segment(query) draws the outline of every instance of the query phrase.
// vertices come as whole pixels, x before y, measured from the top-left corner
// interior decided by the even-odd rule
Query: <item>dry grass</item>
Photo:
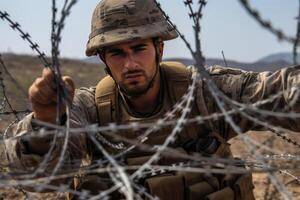
[[[251,131],[246,134],[253,139],[262,143],[266,142],[268,147],[271,147],[285,154],[300,155],[300,149],[288,143],[277,137],[274,137],[274,140],[271,139],[274,133],[268,132],[261,132]],[[266,173],[256,173],[252,175],[255,187],[255,195],[256,199],[261,200],[266,199],[265,197],[266,193],[269,193],[268,199],[282,199],[282,198],[273,186],[269,184],[269,182]],[[290,184],[286,185],[293,178],[286,176],[288,175],[283,175],[279,173],[275,173],[276,177],[280,180],[280,182],[284,184],[287,189],[292,195],[294,199],[300,199],[300,184],[295,181],[291,182]],[[250,159],[252,158],[247,149],[246,146],[238,136],[230,141],[232,150],[235,157],[249,158]],[[289,134],[292,139],[300,143],[299,133]],[[293,174],[299,177],[300,175],[300,170],[299,168],[295,170],[292,170],[292,174]],[[269,153],[267,153],[261,150],[255,149],[259,152],[263,155],[265,155]],[[299,160],[296,164],[300,164]]]
[[[43,68],[43,66],[38,58],[28,55],[24,55],[4,54],[2,57],[9,72],[19,84],[26,93],[29,87],[36,78],[40,76]],[[65,59],[61,59],[61,71],[63,75],[71,76],[75,83],[76,87],[87,87],[96,85],[101,78],[105,75],[104,70],[104,66],[101,64],[98,65],[85,63],[79,60]],[[5,73],[1,76],[4,78],[5,90],[10,102],[15,110],[21,110],[29,108],[27,96],[22,93],[19,88],[14,85],[13,83]],[[5,199],[14,200],[20,199],[24,199],[24,196],[21,192],[11,188],[0,188],[0,200]],[[41,200],[48,199],[63,199],[63,195],[59,194],[45,193],[47,194],[41,194],[29,193],[33,198],[31,199],[37,199]],[[2,133],[7,125],[14,120],[14,116],[0,116],[0,134]],[[1,147],[1,141],[0,144],[0,158],[3,162],[4,154],[3,147]],[[0,100],[3,94],[1,93]]]
[[[6,94],[12,106],[15,110],[25,110],[29,107],[27,93],[29,87],[37,77],[41,76],[43,66],[38,58],[32,56],[24,55],[4,54],[3,59],[8,71],[19,84],[25,93],[25,94],[14,84],[6,73],[3,73]],[[97,65],[93,64],[88,64],[79,60],[63,59],[61,61],[61,71],[63,75],[67,75],[72,77],[77,88],[82,87],[86,87],[95,86],[101,78],[105,75],[104,68],[102,64]],[[7,122],[11,120],[6,116],[1,116],[0,121],[0,128],[7,124]],[[1,97],[3,92],[0,89]],[[4,131],[1,128],[0,131]]]
[[[26,91],[36,77],[40,76],[43,67],[40,63],[38,59],[31,56],[21,55],[5,55],[4,59],[9,71],[19,83],[25,91]],[[72,77],[77,87],[85,86],[86,87],[96,85],[104,74],[103,66],[87,64],[77,60],[63,59],[61,64],[62,73]],[[264,199],[266,191],[269,191],[270,195],[273,195],[272,199],[281,199],[281,198],[272,186],[269,188],[268,180],[265,174],[254,174],[255,194],[257,200]],[[5,82],[7,94],[15,109],[23,109],[28,107],[27,101],[27,97],[22,94],[17,87],[13,86],[12,82],[5,76]],[[230,141],[234,156],[245,158],[249,155],[244,143],[238,138],[235,138]],[[273,141],[273,147],[286,153],[290,153],[299,156],[300,150],[278,138]],[[24,195],[19,191],[9,188],[0,188],[0,200],[5,199],[9,200],[18,199],[24,199]],[[273,134],[266,132],[249,132],[248,135],[261,143],[268,140]],[[29,193],[35,199],[64,199],[62,194],[51,193],[41,194]],[[285,187],[293,194],[294,199],[300,199],[300,190],[299,183],[293,182]],[[1,116],[0,121],[0,131],[2,132],[3,128],[7,126],[9,122],[13,120],[13,116]],[[278,176],[282,183],[287,183],[291,178],[279,174]],[[296,133],[290,137],[300,142],[300,140]],[[3,150],[0,143],[0,159],[3,160]],[[292,172],[296,175],[300,176],[300,170]]]

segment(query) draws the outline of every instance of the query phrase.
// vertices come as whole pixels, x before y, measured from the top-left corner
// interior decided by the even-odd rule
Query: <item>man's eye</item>
[[[146,49],[144,47],[140,47],[133,50],[136,52],[144,51]]]
[[[121,52],[113,52],[112,51],[111,56],[119,56],[124,54]]]

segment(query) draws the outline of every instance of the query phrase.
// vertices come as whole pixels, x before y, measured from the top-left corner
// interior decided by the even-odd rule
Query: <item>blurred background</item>
[[[277,60],[286,61],[288,65],[291,61],[291,56],[292,44],[283,41],[281,42],[273,35],[269,32],[261,28],[260,25],[249,16],[241,5],[238,0],[228,0],[224,1],[214,0],[209,0],[207,5],[203,11],[203,17],[201,21],[201,35],[202,49],[205,57],[211,59],[223,58],[221,52],[224,51],[226,59],[244,63],[272,62]],[[0,10],[7,11],[15,21],[19,22],[23,29],[28,32],[46,54],[50,56],[51,48],[50,38],[51,26],[51,1],[28,0],[24,1],[14,0],[0,2]],[[60,49],[62,57],[81,59],[85,59],[85,47],[90,29],[90,21],[93,10],[100,0],[91,0],[85,1],[79,0],[72,10],[71,15],[67,18]],[[280,0],[251,0],[251,5],[259,11],[264,19],[268,19],[276,27],[284,31],[288,36],[296,36],[298,10],[299,2],[295,0],[284,1]],[[192,45],[194,36],[192,26],[192,22],[188,16],[188,10],[185,6],[182,0],[160,0],[162,7],[174,22]],[[14,31],[9,28],[7,22],[0,21],[1,40],[0,53],[32,54],[32,50],[28,46]],[[174,58],[182,58],[189,59],[191,56],[181,39],[171,41],[167,42],[165,54],[165,58],[169,59]],[[64,1],[57,1],[61,8]]]

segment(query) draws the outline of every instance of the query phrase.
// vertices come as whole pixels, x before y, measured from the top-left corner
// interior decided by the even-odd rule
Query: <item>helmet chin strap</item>
[[[157,75],[159,71],[160,56],[159,43],[159,39],[157,38],[153,38],[153,43],[155,50],[155,57],[156,63],[155,72],[149,83],[147,87],[144,91],[137,95],[131,95],[127,93],[125,89],[121,88],[117,83],[113,77],[111,71],[108,66],[104,57],[103,52],[98,51],[100,58],[104,63],[105,65],[105,69],[106,73],[112,77],[116,84],[123,98],[124,98],[125,95],[128,98],[136,98],[146,94],[154,85],[154,82]]]

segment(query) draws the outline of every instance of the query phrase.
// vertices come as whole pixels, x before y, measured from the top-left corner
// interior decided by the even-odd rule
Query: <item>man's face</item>
[[[147,89],[157,70],[156,65],[156,53],[154,45],[152,39],[146,39],[144,40],[139,40],[132,42],[123,43],[116,45],[110,46],[105,49],[105,57],[106,63],[110,69],[114,79],[121,88],[126,91],[127,94],[131,96],[137,96],[143,94]],[[162,43],[161,45],[161,53],[162,51]]]

